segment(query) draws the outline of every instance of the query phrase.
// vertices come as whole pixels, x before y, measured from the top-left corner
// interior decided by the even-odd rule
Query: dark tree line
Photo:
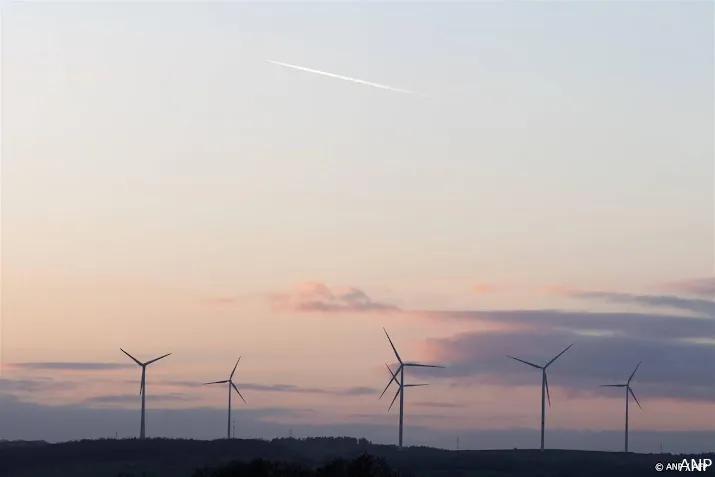
[[[534,450],[454,451],[423,447],[410,447],[399,451],[395,446],[371,444],[368,440],[343,437],[317,437],[301,439],[288,438],[268,440],[254,439],[239,439],[207,441],[176,439],[115,439],[87,440],[55,444],[37,443],[0,443],[0,477],[45,477],[49,475],[67,477],[116,477],[119,470],[124,471],[124,477],[193,477],[269,476],[344,477],[352,476],[477,477],[633,477],[653,475],[655,462],[678,462],[685,458],[715,458],[712,454],[695,456],[574,451],[548,450],[544,453]]]
[[[314,469],[298,463],[280,462],[272,462],[261,459],[257,459],[250,462],[239,462],[235,461],[223,466],[212,469],[202,469],[195,472],[192,477],[397,477],[398,473],[390,468],[385,459],[364,454],[364,455],[351,460],[341,458],[335,459]]]

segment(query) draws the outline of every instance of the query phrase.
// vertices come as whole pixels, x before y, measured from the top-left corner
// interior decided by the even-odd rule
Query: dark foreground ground
[[[655,476],[655,463],[680,462],[684,459],[715,458],[715,454],[703,455],[636,454],[578,451],[548,450],[543,453],[533,450],[473,451],[452,451],[421,447],[411,447],[399,452],[395,446],[374,445],[363,439],[347,438],[325,438],[271,440],[229,440],[201,441],[170,439],[155,439],[89,440],[56,444],[0,442],[0,476],[7,477],[388,477],[399,475],[405,477],[624,477]],[[704,475],[715,475],[715,467],[710,467]]]

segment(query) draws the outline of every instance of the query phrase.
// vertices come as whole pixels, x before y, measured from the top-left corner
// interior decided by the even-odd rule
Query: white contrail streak
[[[280,62],[270,60],[266,60],[267,62],[278,65],[299,70],[313,73],[344,80],[356,83],[374,87],[390,91],[417,96],[425,98],[429,98],[427,96],[411,91],[371,82],[358,79],[312,69]]]

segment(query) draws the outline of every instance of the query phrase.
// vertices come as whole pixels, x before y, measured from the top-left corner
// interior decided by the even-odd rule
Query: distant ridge
[[[0,448],[19,447],[35,447],[40,446],[51,445],[49,443],[43,440],[34,440],[30,441],[22,440],[12,440],[0,439]]]

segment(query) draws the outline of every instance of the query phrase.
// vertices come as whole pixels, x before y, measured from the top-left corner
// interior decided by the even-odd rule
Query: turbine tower
[[[543,366],[540,366],[530,362],[508,355],[507,357],[541,370],[542,372],[542,381],[541,404],[541,451],[544,451],[545,416],[546,410],[545,403],[548,398],[549,407],[551,407],[547,376],[547,368],[557,360],[562,355],[576,343],[573,343],[566,348]]]
[[[404,402],[404,387],[424,386],[424,384],[410,385],[404,385],[404,371],[406,367],[444,368],[443,366],[431,365],[412,363],[403,363],[399,355],[386,330],[383,328],[397,359],[399,363],[399,367],[395,373],[388,367],[392,376],[390,381],[380,397],[381,398],[387,390],[394,380],[398,386],[398,390],[393,399],[393,404],[399,394],[400,400],[399,429],[399,449],[402,449],[403,445]]]
[[[629,421],[629,394],[632,396],[639,407],[642,411],[642,408],[630,386],[630,383],[634,376],[641,363],[640,361],[634,370],[625,384],[615,384],[601,385],[601,387],[614,387],[625,388],[626,403],[625,420],[625,453],[628,453],[628,443]]]
[[[231,439],[231,416],[232,394],[232,389],[236,391],[243,401],[245,403],[247,403],[236,386],[233,382],[232,379],[235,373],[237,367],[240,361],[241,357],[239,357],[228,380],[224,380],[220,381],[205,383],[204,385],[222,384],[228,384],[228,418],[227,439]]]
[[[146,367],[151,364],[172,354],[170,353],[164,355],[144,363],[141,362],[124,350],[120,348],[120,350],[134,361],[138,365],[142,368],[141,382],[140,384],[141,406],[141,416],[140,435],[140,439],[145,439],[145,408],[146,386]]]

